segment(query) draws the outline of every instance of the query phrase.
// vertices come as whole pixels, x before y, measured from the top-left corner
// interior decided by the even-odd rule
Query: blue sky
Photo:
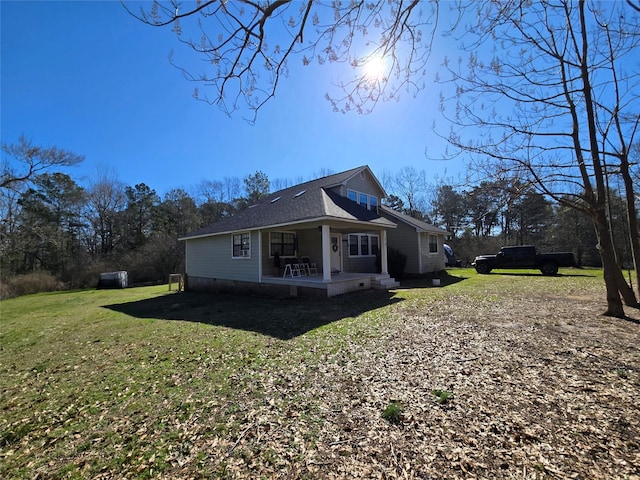
[[[110,168],[127,186],[143,182],[162,195],[173,188],[193,189],[201,180],[221,180],[226,177],[244,177],[260,169],[271,179],[309,179],[321,171],[337,172],[367,163],[381,180],[385,173],[394,174],[407,165],[426,172],[431,178],[456,177],[464,168],[462,160],[438,161],[426,159],[425,148],[433,158],[443,154],[446,146],[432,131],[433,120],[441,123],[438,110],[439,85],[433,83],[433,74],[426,77],[427,88],[416,97],[401,91],[400,100],[379,104],[371,115],[334,113],[324,94],[332,89],[332,82],[349,79],[352,73],[346,66],[304,67],[294,59],[290,64],[290,72],[271,101],[260,112],[254,126],[237,114],[230,118],[217,108],[192,99],[194,85],[183,78],[182,74],[168,63],[169,52],[174,48],[179,59],[197,60],[181,48],[171,30],[149,27],[132,18],[117,1],[30,2],[31,1],[1,1],[1,141],[6,144],[16,143],[21,133],[38,145],[66,148],[87,157],[82,164],[65,171],[85,186],[101,169]],[[435,73],[445,55],[435,50],[431,58]]]

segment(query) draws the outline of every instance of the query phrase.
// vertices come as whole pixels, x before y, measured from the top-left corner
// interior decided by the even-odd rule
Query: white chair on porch
[[[293,277],[297,277],[305,275],[304,269],[299,262],[297,258],[285,258],[285,267],[283,277],[290,275],[293,279]]]

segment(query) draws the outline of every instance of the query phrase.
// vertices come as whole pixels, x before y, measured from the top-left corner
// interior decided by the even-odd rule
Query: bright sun
[[[383,79],[385,75],[385,63],[383,57],[371,57],[364,63],[363,68],[363,74],[365,78],[369,81],[378,81]]]

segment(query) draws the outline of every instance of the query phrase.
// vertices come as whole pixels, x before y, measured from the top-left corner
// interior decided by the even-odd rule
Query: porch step
[[[400,283],[393,278],[388,275],[377,275],[372,277],[371,282],[371,287],[375,289],[387,290],[400,287]]]

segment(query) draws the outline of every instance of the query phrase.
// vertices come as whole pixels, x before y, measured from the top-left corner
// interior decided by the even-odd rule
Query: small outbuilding
[[[128,271],[116,271],[112,272],[101,273],[99,279],[97,286],[98,289],[113,289],[128,288]]]

